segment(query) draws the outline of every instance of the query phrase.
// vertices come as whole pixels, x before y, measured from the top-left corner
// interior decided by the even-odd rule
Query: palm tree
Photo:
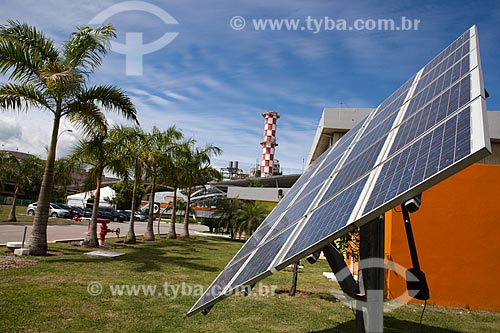
[[[145,165],[147,178],[150,180],[150,190],[149,213],[146,231],[143,239],[146,241],[154,241],[155,238],[153,229],[154,215],[154,199],[156,190],[157,182],[162,164],[168,165],[169,151],[176,145],[178,140],[182,139],[182,133],[175,126],[171,126],[165,131],[160,131],[157,127],[153,127],[152,131],[146,135],[146,143],[144,148],[146,155],[146,163]]]
[[[248,238],[257,228],[267,216],[269,212],[267,208],[262,204],[255,201],[245,201],[240,207],[237,213],[237,216],[240,221],[238,228],[238,233],[240,234],[244,231]]]
[[[184,146],[183,154],[182,184],[187,192],[187,197],[184,221],[184,232],[183,237],[189,238],[189,215],[191,203],[190,199],[194,186],[202,184],[214,179],[221,179],[220,173],[215,169],[210,166],[210,160],[211,156],[218,155],[222,153],[221,149],[212,145],[207,145],[200,148],[190,144]]]
[[[129,228],[123,243],[132,244],[136,243],[135,226],[135,218],[134,214],[137,209],[136,196],[138,186],[142,179],[145,167],[146,159],[146,137],[144,131],[139,127],[127,127],[121,126],[109,134],[115,142],[120,143],[117,147],[117,154],[122,157],[122,161],[121,170],[117,172],[127,178],[128,178],[132,172],[134,180],[133,184],[130,221]]]
[[[80,140],[73,148],[70,158],[82,166],[90,167],[87,171],[86,190],[90,190],[91,187],[95,188],[91,222],[89,231],[83,245],[90,247],[99,247],[97,235],[97,221],[100,198],[100,190],[105,169],[114,172],[122,170],[123,163],[120,156],[117,152],[117,148],[122,142],[113,141],[107,131],[101,132],[99,131],[87,136],[87,140]],[[117,130],[114,127],[110,132]]]
[[[236,198],[225,198],[217,201],[216,206],[218,210],[213,216],[219,219],[218,227],[225,227],[226,231],[230,233],[231,240],[234,240],[236,231],[238,230],[238,224],[239,222],[237,214],[242,204],[242,201]]]
[[[182,185],[184,180],[185,152],[189,150],[189,146],[195,141],[191,139],[173,146],[171,150],[168,152],[167,157],[164,161],[161,171],[164,181],[173,187],[173,202],[177,203],[177,191]],[[176,239],[176,232],[175,228],[177,211],[177,205],[173,204],[170,228],[168,234],[168,238],[172,239]]]
[[[66,197],[68,186],[72,185],[73,179],[74,174],[77,170],[75,166],[75,161],[67,157],[63,157],[65,158],[60,158],[55,161],[54,170],[54,186],[57,190],[56,193],[56,197],[66,199]]]
[[[15,184],[14,188],[12,205],[7,221],[10,222],[17,222],[16,213],[16,206],[17,196],[20,190],[21,191],[38,186],[41,182],[43,171],[43,165],[41,160],[35,156],[28,156],[24,158],[17,157],[12,154],[7,154],[6,157],[7,161],[5,170],[2,168],[7,178]]]
[[[87,26],[80,26],[64,44],[61,49],[56,48],[55,43],[34,27],[15,21],[9,21],[7,25],[0,26],[0,73],[8,76],[10,82],[0,85],[0,109],[28,110],[32,108],[47,110],[53,114],[53,126],[42,183],[38,200],[38,206],[31,234],[30,255],[45,255],[47,250],[47,223],[53,184],[54,165],[60,120],[66,118],[77,126],[85,129],[105,126],[105,119],[101,110],[120,112],[125,118],[137,122],[135,107],[128,96],[119,88],[112,86],[89,86],[88,77],[99,66],[110,45],[110,39],[116,37],[115,30],[112,25],[106,25],[93,29]]]

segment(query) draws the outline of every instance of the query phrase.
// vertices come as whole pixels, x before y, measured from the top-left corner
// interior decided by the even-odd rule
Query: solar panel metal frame
[[[376,218],[388,210],[422,192],[489,154],[491,149],[487,126],[483,78],[481,71],[477,30],[474,25],[420,70],[376,109],[360,122],[359,129],[355,132],[348,132],[342,139],[320,156],[312,166],[305,172],[260,227],[256,231],[254,235],[268,228],[263,236],[250,251],[245,247],[251,238],[245,244],[190,310],[188,316],[210,307],[217,302],[232,294],[249,286],[311,253],[321,249],[330,242],[356,226],[360,226]],[[428,135],[436,133],[440,126],[444,126],[455,118],[469,108],[470,115],[470,153],[462,159],[452,163],[414,186],[368,211],[364,212],[383,167],[393,158],[404,153],[404,149],[414,149],[412,145]],[[456,42],[460,48],[468,41],[470,47],[466,54],[469,58],[469,68],[464,75],[440,90],[440,94],[446,93],[454,84],[458,84],[470,74],[470,94],[467,103],[455,110],[426,130],[419,136],[414,138],[389,155],[411,100],[416,97],[414,93],[421,78],[428,75],[450,58],[458,49],[451,48]],[[396,103],[403,93],[407,93],[402,103],[397,109],[395,118],[376,160],[375,164],[366,172],[359,176],[350,184],[324,201],[323,196],[333,182],[355,146],[359,142],[371,120],[377,117],[379,111],[385,111],[392,103]],[[314,214],[367,177],[360,195],[345,225],[334,232],[289,257],[285,257]],[[327,159],[348,139],[352,139],[340,156],[331,174],[324,183],[309,190],[306,195],[318,188],[318,194],[309,204],[303,216],[275,234],[273,232],[293,205],[304,199],[300,197],[311,180],[322,171],[322,168],[334,162]],[[260,249],[274,241],[287,232],[291,233],[270,263],[253,276],[234,284]],[[221,290],[219,294],[203,304],[198,304],[226,270],[236,264],[240,264],[241,259],[245,261]],[[435,81],[444,76],[453,66],[449,66],[435,78],[425,83],[421,93]],[[439,97],[433,96],[430,101],[435,101]],[[454,66],[460,59],[451,61]],[[393,97],[391,103],[383,104]],[[469,32],[469,37],[460,43]],[[269,217],[274,214],[274,221]],[[411,85],[405,89],[411,80]]]

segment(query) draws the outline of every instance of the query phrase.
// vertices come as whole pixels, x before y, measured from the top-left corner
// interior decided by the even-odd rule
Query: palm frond
[[[43,65],[39,58],[31,56],[28,49],[23,47],[21,44],[14,42],[0,39],[0,73],[4,75],[8,73],[10,80],[22,82],[28,82],[37,76],[37,72]]]
[[[0,86],[0,108],[5,110],[9,109],[18,110],[27,110],[31,107],[40,108],[44,107],[53,112],[53,106],[49,104],[43,92],[31,85],[24,85],[7,83]]]
[[[105,116],[95,104],[91,103],[81,103],[77,101],[70,104],[66,107],[68,118],[76,127],[82,130],[85,136],[89,137],[94,137],[100,134],[105,134],[108,129],[108,124]]]
[[[121,113],[124,118],[134,121],[138,125],[139,123],[137,117],[137,112],[133,103],[123,90],[114,86],[108,85],[103,86],[94,86],[89,88],[76,97],[81,103],[99,103],[105,110],[114,112]]]
[[[93,29],[87,26],[81,26],[77,27],[78,31],[72,34],[72,39],[65,43],[63,52],[65,60],[64,62],[69,66],[80,70],[84,73],[90,73],[97,67],[101,65],[102,57],[106,54],[110,47],[110,39],[116,37],[115,28],[110,24]]]
[[[56,62],[59,58],[58,52],[52,40],[46,38],[44,34],[35,27],[30,26],[25,23],[20,23],[19,21],[9,20],[7,25],[0,25],[0,40],[10,41],[18,44],[29,50],[31,54],[39,56],[42,61],[47,62]]]

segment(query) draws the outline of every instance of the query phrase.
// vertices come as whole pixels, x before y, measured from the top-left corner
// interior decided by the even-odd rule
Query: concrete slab
[[[29,248],[18,248],[14,250],[14,254],[18,256],[29,255]]]
[[[120,256],[125,255],[125,253],[114,252],[102,250],[98,250],[94,251],[83,253],[90,256],[96,256],[101,257],[112,258]]]

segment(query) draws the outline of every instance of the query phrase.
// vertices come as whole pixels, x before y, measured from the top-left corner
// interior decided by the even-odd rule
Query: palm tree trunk
[[[98,213],[100,198],[100,190],[102,178],[102,169],[98,175],[96,183],[96,189],[94,195],[94,200],[92,214],[89,231],[82,245],[89,247],[98,248],[99,246],[99,242],[97,236],[97,223]]]
[[[154,241],[155,239],[153,228],[154,216],[154,199],[155,195],[156,179],[156,171],[153,175],[152,180],[152,184],[151,197],[149,203],[149,213],[148,217],[147,228],[145,233],[143,237],[144,241]]]
[[[13,203],[12,203],[10,212],[8,217],[7,222],[17,222],[16,213],[16,207],[17,195],[19,188],[18,184],[16,184],[15,189],[13,196]]]
[[[136,195],[138,184],[140,180],[140,171],[139,166],[137,160],[136,162],[134,180],[132,196],[131,213],[130,220],[129,229],[125,237],[124,242],[126,244],[135,244],[136,242],[135,229],[134,231],[135,222],[136,200]]]
[[[177,186],[174,186],[173,203],[171,221],[171,226],[169,231],[168,238],[172,239],[176,239],[176,232],[175,228],[176,218],[176,210],[177,190]]]
[[[54,165],[56,156],[57,137],[58,135],[60,119],[60,111],[54,117],[51,141],[48,151],[47,158],[37,204],[37,211],[33,223],[30,239],[29,254],[37,256],[42,255],[46,255],[47,251],[47,227],[53,184]]]
[[[187,192],[187,196],[186,209],[184,219],[184,233],[183,237],[188,238],[189,238],[189,219],[190,203],[191,187],[189,187]]]

